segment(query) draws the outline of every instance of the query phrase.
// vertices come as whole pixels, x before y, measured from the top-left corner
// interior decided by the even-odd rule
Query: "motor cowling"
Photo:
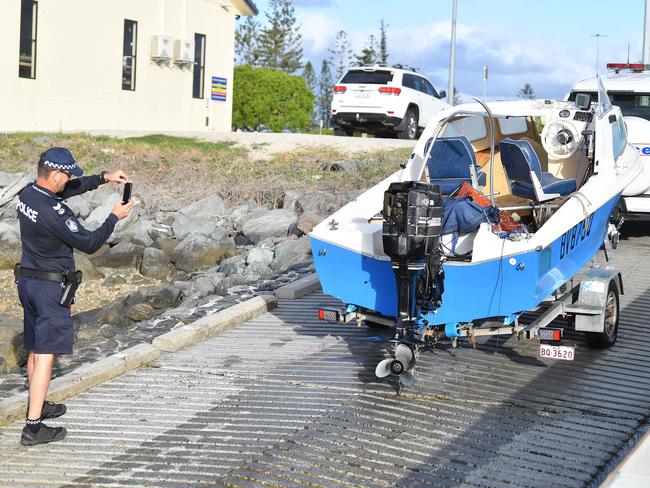
[[[393,182],[384,195],[382,240],[385,254],[395,261],[405,260],[411,263],[420,261],[434,253],[438,246],[442,227],[442,197],[439,186],[417,181]]]

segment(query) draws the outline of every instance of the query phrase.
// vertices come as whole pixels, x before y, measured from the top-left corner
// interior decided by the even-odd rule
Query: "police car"
[[[650,174],[650,65],[622,63],[611,63],[606,65],[609,72],[602,80],[612,104],[620,107],[627,127],[627,140],[639,152],[646,164],[646,174]],[[614,217],[617,221],[619,215],[628,220],[650,220],[650,191],[636,195],[634,191],[626,191],[620,201]],[[574,83],[568,96],[568,100],[575,100],[576,94],[583,93],[592,95],[592,99],[597,99],[597,81],[595,77]]]

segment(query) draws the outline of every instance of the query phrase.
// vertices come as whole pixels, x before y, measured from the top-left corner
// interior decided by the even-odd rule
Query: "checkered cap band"
[[[43,165],[54,168],[60,170],[72,171],[76,166],[76,163],[68,164],[61,164],[55,163],[47,160],[43,160]]]

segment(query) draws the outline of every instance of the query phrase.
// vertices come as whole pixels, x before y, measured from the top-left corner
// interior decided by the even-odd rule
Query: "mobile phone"
[[[125,183],[124,186],[123,196],[122,199],[122,203],[125,204],[131,199],[132,191],[132,183]]]

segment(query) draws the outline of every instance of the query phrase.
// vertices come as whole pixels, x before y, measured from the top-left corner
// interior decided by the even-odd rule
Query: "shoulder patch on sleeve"
[[[72,218],[67,219],[65,223],[71,232],[76,233],[79,231],[79,227],[75,219],[71,217]]]
[[[60,202],[57,203],[57,204],[52,207],[59,215],[63,215],[65,212],[65,207],[64,209]]]

